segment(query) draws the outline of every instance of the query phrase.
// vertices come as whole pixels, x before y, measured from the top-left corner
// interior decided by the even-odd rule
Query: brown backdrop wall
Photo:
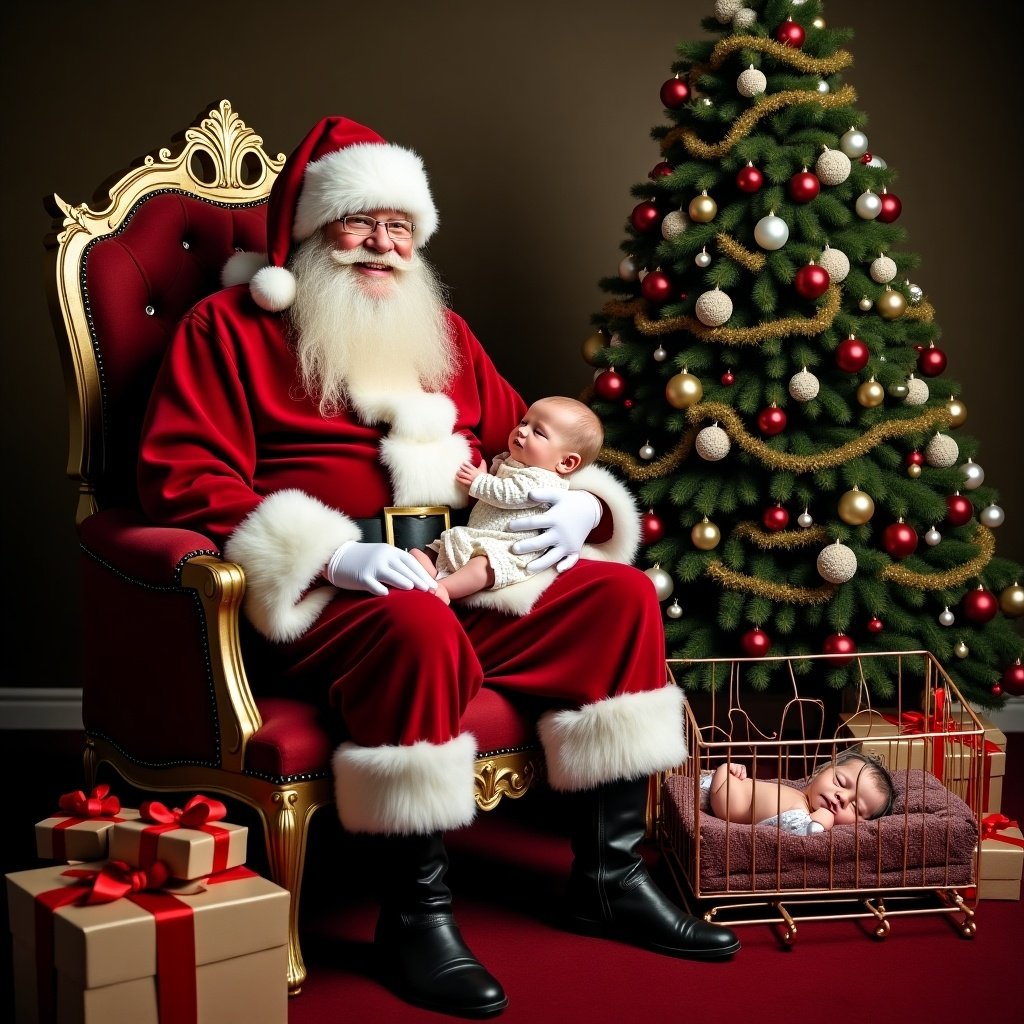
[[[53,190],[70,202],[86,201],[110,171],[163,144],[195,115],[227,97],[272,153],[289,152],[318,117],[344,113],[424,155],[443,220],[430,254],[450,286],[453,300],[523,396],[579,391],[590,377],[579,348],[604,297],[595,283],[616,268],[634,185],[659,158],[648,131],[664,119],[658,95],[680,40],[697,37],[713,0],[578,3],[391,0],[385,3],[268,2],[222,5],[184,0],[162,8],[128,1],[48,3],[7,6],[2,15],[6,242],[3,261],[3,341],[4,553],[7,599],[2,686],[77,686],[74,645],[77,617],[74,488],[65,476],[66,429],[63,383],[42,287],[42,238],[50,225],[40,198]],[[998,535],[1001,553],[1024,562],[1024,501],[1020,469],[1022,358],[1014,252],[1021,237],[1020,77],[1014,48],[1024,20],[1017,4],[988,5],[983,14],[953,2],[832,0],[824,11],[831,24],[853,26],[855,66],[845,77],[857,89],[873,150],[898,171],[908,249],[922,256],[915,278],[936,306],[952,374],[960,380],[988,481],[998,487],[1007,518]]]

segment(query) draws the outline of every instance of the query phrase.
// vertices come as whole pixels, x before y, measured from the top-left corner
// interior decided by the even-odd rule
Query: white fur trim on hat
[[[261,269],[269,265],[267,254],[257,252],[237,251],[227,260],[221,271],[221,283],[223,287],[229,287],[241,284],[248,284],[256,273]]]
[[[293,224],[292,235],[294,241],[305,240],[321,227],[352,213],[391,209],[407,213],[416,226],[414,241],[417,246],[425,244],[438,227],[438,216],[421,158],[411,150],[388,143],[358,143],[334,151],[307,165]]]
[[[291,271],[283,267],[265,266],[256,272],[250,281],[250,291],[255,302],[263,309],[269,312],[280,312],[288,308],[294,303],[296,295],[296,281]]]
[[[235,530],[224,546],[224,557],[241,565],[247,578],[243,608],[257,630],[273,641],[284,642],[298,637],[311,626],[335,593],[333,587],[315,585],[321,570],[335,550],[344,542],[361,538],[361,530],[350,518],[298,489],[287,489],[268,495]]]
[[[474,791],[474,763],[477,742],[472,734],[464,733],[445,743],[437,744],[421,741],[411,745],[388,745],[364,747],[348,742],[341,744],[334,753],[332,761],[337,811],[342,824],[348,831],[376,834],[420,834],[467,826],[477,812]]]
[[[686,760],[687,752],[683,729],[684,694],[678,686],[669,684],[655,690],[620,695],[586,705],[579,709],[544,713],[539,722],[538,729],[545,756],[549,783],[554,790],[580,791],[618,780],[639,778],[680,765]]]

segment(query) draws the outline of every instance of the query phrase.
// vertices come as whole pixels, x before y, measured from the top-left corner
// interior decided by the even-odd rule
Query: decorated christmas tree
[[[661,153],[645,181],[636,187],[618,274],[600,283],[613,297],[594,319],[599,330],[584,343],[583,357],[597,368],[590,400],[607,430],[602,460],[622,474],[645,511],[642,561],[664,604],[668,657],[697,659],[831,653],[849,657],[794,664],[839,688],[862,675],[881,698],[892,690],[888,659],[856,659],[857,652],[930,650],[968,698],[987,708],[1001,705],[1005,694],[1024,694],[1023,644],[1017,621],[1024,612],[1024,570],[994,552],[1004,513],[979,461],[976,442],[962,432],[967,400],[947,366],[936,308],[913,280],[918,258],[905,250],[895,170],[873,154],[855,91],[842,77],[852,64],[850,32],[826,23],[819,0],[715,0],[706,40],[683,43],[661,94],[667,121],[651,131]],[[771,661],[747,674],[755,686],[772,686]],[[686,685],[708,685],[710,671],[687,673]]]

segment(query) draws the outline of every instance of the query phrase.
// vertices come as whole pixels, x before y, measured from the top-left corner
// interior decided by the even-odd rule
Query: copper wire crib
[[[970,939],[976,932],[979,816],[982,805],[984,727],[932,654],[918,651],[858,655],[855,666],[858,683],[841,694],[846,710],[837,717],[822,698],[802,696],[825,667],[806,663],[836,661],[836,655],[747,659],[669,660],[669,675],[678,683],[710,676],[710,693],[701,698],[700,722],[688,700],[684,717],[689,760],[660,779],[654,808],[656,835],[689,912],[728,926],[762,923],[779,924],[785,944],[794,942],[799,921],[867,918],[878,938],[887,936],[893,916],[930,914],[957,915],[956,932]],[[897,797],[889,815],[873,820],[859,820],[812,836],[792,835],[779,824],[739,824],[719,819],[701,805],[700,776],[723,761],[742,761],[755,781],[799,782],[844,750],[859,746],[880,755],[893,777]],[[753,663],[766,664],[785,681],[785,695],[769,702],[743,682],[745,673]],[[868,658],[883,658],[893,689],[883,708],[872,705],[864,669]]]

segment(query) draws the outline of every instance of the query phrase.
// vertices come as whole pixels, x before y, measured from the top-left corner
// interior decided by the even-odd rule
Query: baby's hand
[[[835,817],[832,812],[825,808],[819,808],[810,813],[811,820],[820,824],[826,831],[831,829],[835,823]]]
[[[747,778],[747,770],[744,764],[740,763],[728,763],[728,773],[737,779],[742,780]]]
[[[468,489],[475,479],[485,473],[483,463],[476,464],[471,460],[467,460],[460,465],[456,473],[456,482]]]

